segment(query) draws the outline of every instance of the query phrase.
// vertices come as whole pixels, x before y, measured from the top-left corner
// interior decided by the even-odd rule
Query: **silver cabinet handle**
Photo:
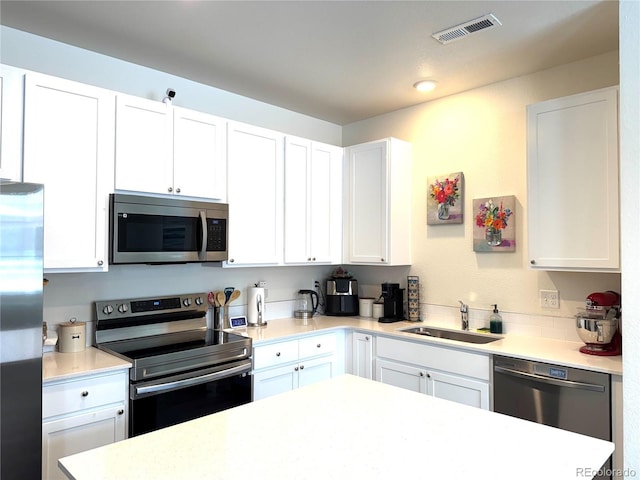
[[[123,415],[124,413],[124,409],[119,409],[117,413],[119,414],[117,415]]]
[[[234,262],[234,259],[230,259],[229,262],[232,263]]]
[[[317,348],[321,348],[321,344],[319,342],[317,345]]]
[[[281,356],[281,352],[276,352],[276,357],[280,357]]]
[[[536,261],[534,260],[530,260],[530,264],[533,265],[537,264],[536,263]]]
[[[82,397],[87,397],[89,394],[89,392],[87,391],[83,391],[81,394]]]
[[[100,260],[97,262],[98,266],[102,266],[104,264],[103,260]]]
[[[179,189],[178,187],[176,190],[176,193],[180,193],[181,191],[180,187]]]
[[[365,340],[368,341],[369,341],[369,336],[365,336]]]
[[[303,370],[304,369],[304,365],[301,365],[300,368],[300,370]]]
[[[295,368],[294,366],[294,371],[298,371],[299,369],[299,368],[297,365]]]
[[[168,187],[168,191],[169,193],[173,192],[173,188],[172,187]]]

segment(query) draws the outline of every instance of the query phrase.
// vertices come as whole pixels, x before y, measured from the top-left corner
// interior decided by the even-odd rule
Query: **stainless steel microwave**
[[[220,203],[119,194],[111,194],[109,205],[110,230],[109,263],[114,264],[157,264],[224,261],[228,259],[228,205]]]

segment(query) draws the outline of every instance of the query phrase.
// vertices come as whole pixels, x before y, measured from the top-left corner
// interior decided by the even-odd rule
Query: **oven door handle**
[[[494,366],[494,371],[516,377],[556,386],[580,389],[592,391],[602,392],[606,391],[603,385],[567,380],[556,379],[534,374],[511,369],[499,366]]]
[[[201,221],[202,231],[202,236],[201,240],[202,242],[201,249],[199,253],[199,260],[205,260],[207,251],[208,236],[206,212],[207,211],[201,210],[199,212],[199,217]]]
[[[243,373],[249,373],[251,370],[251,362],[249,361],[233,367],[195,377],[192,377],[163,383],[144,386],[134,386],[134,393],[135,397],[145,396],[162,393],[200,384],[207,383]]]

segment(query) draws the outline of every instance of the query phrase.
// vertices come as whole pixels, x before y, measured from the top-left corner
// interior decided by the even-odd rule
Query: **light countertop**
[[[312,480],[363,478],[370,480],[396,478],[541,479],[561,479],[592,476],[613,451],[614,445],[609,442],[432,397],[350,375],[344,375],[333,379],[109,445],[60,459],[59,464],[71,480],[174,480],[180,478],[243,480],[250,478]]]
[[[88,347],[80,352],[70,353],[50,352],[43,354],[43,384],[58,380],[63,380],[86,374],[96,374],[126,369],[131,368],[131,363],[92,347]]]
[[[252,337],[255,346],[304,334],[320,333],[324,330],[344,328],[375,334],[382,334],[419,342],[435,344],[470,351],[516,357],[528,360],[544,362],[618,375],[622,375],[622,356],[605,357],[583,354],[578,350],[585,343],[515,335],[504,335],[503,339],[486,344],[474,344],[417,335],[399,331],[404,328],[420,326],[440,326],[426,322],[412,322],[380,323],[376,320],[364,317],[316,316],[309,320],[288,318],[269,321],[265,327],[249,327],[236,331]]]

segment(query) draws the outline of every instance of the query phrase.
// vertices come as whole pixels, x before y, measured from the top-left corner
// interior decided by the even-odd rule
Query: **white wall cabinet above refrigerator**
[[[225,162],[225,119],[143,98],[118,94],[116,102],[116,145],[115,186],[116,190],[205,198],[218,201],[226,201]]]
[[[295,137],[287,136],[285,140],[284,173],[284,264],[325,264],[341,262],[342,222],[342,148]]]
[[[411,265],[411,144],[394,138],[388,138],[349,147],[345,149],[344,208],[344,241],[343,246],[344,262],[352,264],[387,265]]]
[[[21,181],[23,125],[24,71],[20,69],[0,64],[0,179],[15,181]]]
[[[39,74],[27,74],[25,78],[24,115],[24,141],[23,178],[25,182],[41,183],[45,185],[44,258],[44,269],[49,272],[82,271],[106,271],[108,267],[108,194],[113,191],[113,149],[115,102],[112,92],[83,84]]]
[[[545,270],[618,272],[620,267],[619,182],[618,151],[618,129],[617,86],[542,102],[527,106],[527,155],[529,260],[531,268]]]

